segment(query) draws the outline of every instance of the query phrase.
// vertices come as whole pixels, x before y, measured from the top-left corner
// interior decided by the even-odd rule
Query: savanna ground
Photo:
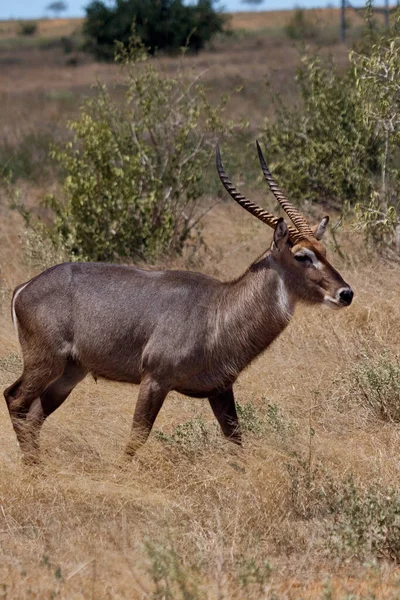
[[[235,386],[244,432],[244,447],[241,451],[221,438],[206,400],[191,400],[171,392],[162,410],[150,439],[130,465],[121,466],[121,457],[130,427],[138,388],[87,377],[44,426],[42,436],[43,466],[34,470],[23,468],[5,404],[0,402],[0,597],[10,599],[55,598],[226,599],[400,599],[398,520],[400,513],[397,491],[399,473],[398,378],[400,265],[367,253],[349,221],[338,231],[339,253],[330,233],[326,238],[331,260],[356,291],[352,306],[339,312],[300,306],[290,325],[269,351],[244,372]],[[49,141],[64,139],[66,119],[76,115],[81,99],[97,79],[112,82],[117,67],[96,64],[81,54],[73,66],[59,47],[19,46],[15,41],[0,51],[0,123],[2,134],[0,165],[12,164],[22,196],[34,210],[45,192],[58,187],[55,169],[47,155]],[[273,91],[295,97],[293,78],[299,51],[283,37],[262,32],[224,42],[189,60],[190,67],[202,73],[212,96],[240,84],[244,89],[232,98],[227,114],[249,118],[251,136],[255,137],[264,117],[272,115],[263,80],[269,75]],[[205,216],[202,234],[206,245],[195,254],[187,253],[178,259],[159,261],[162,266],[193,268],[226,280],[240,274],[270,243],[271,231],[229,202],[221,203]],[[0,383],[4,388],[20,375],[21,365],[9,311],[12,288],[52,262],[26,233],[22,217],[9,209],[9,196],[3,188],[0,197]],[[246,188],[256,202],[273,204],[256,181]],[[333,44],[323,48],[345,64],[348,48]],[[176,59],[163,59],[167,71],[176,69]],[[323,213],[308,206],[308,215],[315,219]],[[241,15],[241,28],[266,29],[250,27]],[[217,177],[209,186],[218,190]],[[203,202],[214,201],[212,193]]]

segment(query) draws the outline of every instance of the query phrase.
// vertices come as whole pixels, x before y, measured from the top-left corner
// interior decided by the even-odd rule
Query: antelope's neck
[[[295,300],[289,291],[283,275],[269,254],[251,266],[247,272],[237,280],[227,284],[219,300],[214,319],[211,345],[213,356],[224,356],[232,371],[240,372],[258,355],[270,345],[287,326],[295,308]]]

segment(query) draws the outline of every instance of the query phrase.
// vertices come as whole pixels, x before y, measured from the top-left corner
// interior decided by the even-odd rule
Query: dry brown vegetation
[[[230,27],[234,30],[241,29],[250,32],[255,32],[267,29],[281,29],[288,24],[293,14],[293,10],[273,11],[255,11],[233,13],[228,15]],[[79,31],[82,25],[83,19],[79,18],[61,18],[57,19],[39,19],[36,21],[38,25],[37,36],[44,38],[50,38],[60,36],[68,36],[75,32]],[[330,26],[339,23],[340,16],[338,8],[319,8],[306,11],[308,16],[322,26]],[[20,26],[20,21],[14,20],[10,21],[0,21],[0,39],[10,37],[14,37],[19,34]],[[361,23],[361,17],[354,11],[348,9],[347,18],[351,25],[356,25]],[[383,17],[380,14],[377,18],[383,21]]]
[[[259,31],[264,29],[283,28],[289,23],[293,15],[293,10],[283,10],[279,11],[247,12],[235,13],[231,15],[231,25],[233,29],[244,29],[248,31]],[[340,12],[338,8],[319,8],[317,9],[311,9],[306,11],[309,18],[322,26],[330,26],[339,24]],[[354,11],[348,9],[347,16],[350,24],[360,24],[360,16]]]
[[[270,28],[283,28],[289,21],[294,11],[286,10],[281,11],[249,12],[234,13],[229,15],[230,25],[233,29],[241,29],[252,32]],[[74,32],[79,31],[82,25],[83,20],[79,18],[41,19],[36,21],[38,25],[37,36],[47,38],[59,36],[67,36]],[[308,11],[310,15],[324,25],[330,25],[334,22],[339,22],[339,9],[322,8]],[[13,37],[19,34],[20,21],[0,21],[0,38]],[[350,19],[358,18],[356,14],[352,11]]]
[[[38,19],[36,22],[38,26],[37,33],[38,37],[49,38],[69,35],[81,29],[83,19],[75,18],[61,18],[57,19]],[[0,21],[0,39],[14,37],[20,34],[20,25],[21,21],[17,20],[8,20],[4,21]]]
[[[368,368],[381,384],[385,370],[396,369],[400,341],[399,324],[400,265],[367,254],[348,222],[338,235],[344,258],[333,252],[332,237],[327,241],[331,259],[356,292],[351,308],[338,312],[300,306],[288,329],[273,346],[241,376],[235,388],[245,430],[243,451],[222,440],[206,401],[187,399],[172,392],[164,405],[151,438],[131,464],[123,464],[122,457],[137,394],[137,387],[87,378],[44,426],[42,435],[43,465],[35,470],[23,468],[5,403],[0,403],[0,598],[15,599],[209,599],[394,599],[400,597],[399,551],[395,543],[398,527],[395,517],[392,538],[380,527],[381,510],[394,511],[399,474],[399,427],[376,410],[375,388],[368,388]],[[29,177],[20,179],[19,186],[29,206],[37,206],[42,194],[58,184],[50,168],[44,172],[42,158],[49,140],[65,137],[65,121],[77,112],[80,99],[97,77],[112,82],[116,67],[84,61],[76,67],[65,66],[61,51],[19,50],[0,52],[0,128],[11,149],[23,150],[26,139],[33,139],[33,167]],[[290,43],[260,38],[245,39],[189,59],[196,70],[210,67],[205,76],[213,94],[240,82],[245,88],[230,105],[231,114],[250,116],[252,132],[269,112],[262,85],[264,75],[272,75],[273,88],[290,96],[295,89],[292,80],[298,54]],[[22,219],[8,208],[9,197],[3,188],[0,199],[0,382],[3,389],[21,373],[18,345],[9,312],[12,288],[40,270],[47,261],[36,241],[27,246]],[[225,279],[239,275],[270,243],[271,231],[229,202],[217,206],[205,219],[203,234],[207,247],[194,258],[197,270]],[[391,379],[381,390],[379,398],[397,407],[399,389]],[[347,49],[333,45],[329,50],[344,62]],[[170,267],[189,267],[188,257],[167,262]],[[368,522],[366,505],[377,507]],[[166,69],[174,69],[174,59],[165,59]],[[262,204],[260,191],[251,196]]]

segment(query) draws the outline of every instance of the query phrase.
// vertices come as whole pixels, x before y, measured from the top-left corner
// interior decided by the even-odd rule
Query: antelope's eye
[[[310,256],[306,254],[296,254],[294,257],[296,261],[306,264],[312,264],[312,260]]]

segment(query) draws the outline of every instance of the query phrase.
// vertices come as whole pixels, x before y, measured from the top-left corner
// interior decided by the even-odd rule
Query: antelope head
[[[351,304],[353,296],[353,291],[327,259],[325,247],[321,242],[330,218],[326,215],[317,226],[311,227],[300,212],[285,196],[274,180],[269,170],[258,142],[257,143],[258,156],[264,176],[273,194],[282,208],[291,220],[293,225],[287,225],[283,218],[277,218],[271,213],[245,198],[235,187],[228,178],[223,167],[218,145],[216,151],[217,170],[222,183],[230,195],[237,203],[259,219],[274,229],[274,235],[269,254],[272,260],[273,267],[279,271],[291,293],[296,299],[315,304],[324,304],[332,308],[342,308]]]

